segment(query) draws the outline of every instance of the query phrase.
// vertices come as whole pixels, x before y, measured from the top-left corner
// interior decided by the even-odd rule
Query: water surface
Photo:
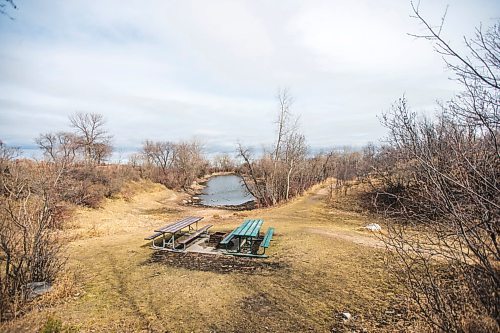
[[[223,175],[219,176],[215,176],[210,178],[200,196],[201,204],[212,206],[237,206],[254,200],[254,198],[245,188],[242,178],[236,175]]]

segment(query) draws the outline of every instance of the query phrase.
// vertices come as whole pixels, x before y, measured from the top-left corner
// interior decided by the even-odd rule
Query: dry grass
[[[317,186],[304,196],[279,207],[236,213],[224,210],[181,206],[182,195],[157,185],[141,183],[136,185],[138,194],[122,199],[109,200],[98,210],[80,209],[75,216],[74,227],[67,232],[80,237],[68,237],[67,253],[69,257],[68,270],[79,270],[78,297],[72,292],[65,302],[56,302],[1,327],[5,331],[37,331],[50,315],[60,319],[64,324],[85,332],[253,332],[260,330],[275,332],[324,332],[349,330],[360,331],[364,328],[370,331],[397,331],[403,310],[397,297],[398,289],[385,270],[383,250],[373,245],[378,241],[368,232],[360,231],[359,227],[371,222],[362,214],[333,209],[325,203],[326,187]],[[185,215],[205,215],[204,222],[214,224],[212,231],[229,230],[239,224],[244,217],[259,217],[265,220],[264,228],[275,226],[276,235],[269,252],[271,261],[284,264],[288,268],[275,270],[264,274],[220,273],[192,270],[155,263],[147,264],[152,253],[144,239],[154,228]],[[355,318],[345,324],[340,318],[339,313],[349,311]]]

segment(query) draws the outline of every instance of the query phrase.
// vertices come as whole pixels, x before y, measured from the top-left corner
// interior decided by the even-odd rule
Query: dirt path
[[[360,235],[355,234],[341,231],[327,231],[323,229],[313,228],[306,228],[305,231],[308,232],[323,235],[327,237],[336,238],[352,242],[359,245],[371,247],[376,248],[385,249],[385,245],[382,241],[377,239],[373,237]]]

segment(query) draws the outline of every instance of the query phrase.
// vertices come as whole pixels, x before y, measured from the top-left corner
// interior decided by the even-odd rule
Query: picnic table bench
[[[269,227],[261,243],[260,244],[260,248],[261,246],[264,250],[262,254],[264,254],[266,249],[270,246],[270,242],[271,242],[274,231],[274,229],[273,227]]]
[[[190,216],[175,222],[167,225],[154,231],[155,233],[145,238],[145,240],[152,240],[153,242],[152,246],[155,248],[169,248],[175,250],[179,241],[176,245],[176,236],[181,236],[185,234],[190,234],[186,243],[185,239],[182,244],[185,249],[185,244],[197,237],[208,230],[211,226],[206,226],[199,230],[198,229],[198,222],[204,217],[198,217]],[[163,235],[163,242],[161,247],[155,245],[154,240]],[[166,235],[169,234],[171,235],[170,239],[167,241]],[[182,230],[188,228],[187,232],[182,233]],[[196,231],[192,234],[189,233],[194,230]],[[197,227],[193,228],[194,223]],[[189,238],[194,235],[195,237]]]
[[[224,238],[219,244],[225,246],[228,254],[243,256],[260,257],[267,257],[265,254],[265,249],[269,247],[274,232],[274,228],[269,228],[264,236],[265,237],[260,237],[260,230],[263,223],[263,219],[247,219],[239,226],[227,235]],[[255,248],[257,248],[263,247],[263,252],[259,254]],[[229,246],[236,247],[236,249],[229,249]]]
[[[205,226],[198,230],[192,234],[191,234],[186,238],[178,241],[177,243],[178,245],[182,245],[184,250],[185,250],[187,244],[193,240],[197,238],[204,233],[206,234],[208,233],[208,229],[212,227],[214,225],[205,225]]]
[[[157,232],[145,238],[145,240],[152,240],[162,235],[162,233],[161,232]]]

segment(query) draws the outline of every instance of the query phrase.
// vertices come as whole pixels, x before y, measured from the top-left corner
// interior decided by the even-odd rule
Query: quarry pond
[[[220,175],[211,177],[207,182],[205,187],[199,196],[200,204],[208,206],[215,206],[219,207],[223,206],[228,207],[233,207],[245,205],[253,202],[255,198],[248,192],[243,182],[243,179],[237,175],[232,174],[228,175]]]

